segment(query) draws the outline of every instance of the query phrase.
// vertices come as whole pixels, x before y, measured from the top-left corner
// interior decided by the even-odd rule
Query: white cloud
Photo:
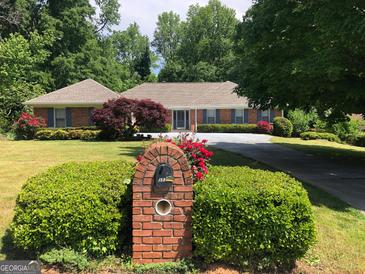
[[[206,5],[209,0],[119,0],[121,5],[120,11],[121,15],[121,24],[116,29],[121,30],[125,30],[130,23],[135,22],[139,25],[143,34],[147,34],[151,39],[156,25],[158,15],[165,11],[173,11],[179,14],[181,18],[185,18],[186,13],[190,5],[195,4]],[[223,4],[236,10],[236,18],[241,19],[246,10],[251,6],[251,0],[221,0]]]

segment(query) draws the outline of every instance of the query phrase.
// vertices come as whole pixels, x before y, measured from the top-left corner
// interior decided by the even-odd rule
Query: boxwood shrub
[[[41,140],[95,140],[99,139],[100,134],[101,130],[91,129],[65,129],[61,128],[63,129],[41,129],[36,132],[35,138]]]
[[[315,140],[320,139],[327,140],[333,142],[340,142],[340,141],[339,137],[332,133],[322,132],[304,132],[300,134],[301,139],[306,140]]]
[[[195,198],[193,213],[193,237],[196,248],[195,254],[201,257],[207,262],[219,261],[244,267],[270,267],[285,264],[303,256],[315,240],[315,230],[311,206],[306,192],[298,181],[283,173],[255,170],[245,167],[211,167],[209,175],[205,181],[194,184]]]
[[[257,126],[254,124],[201,124],[199,125],[198,126],[198,132],[209,133],[257,133]]]
[[[293,124],[287,118],[281,117],[275,117],[273,123],[273,135],[284,137],[291,137],[291,136],[293,132]]]
[[[114,162],[100,162],[70,163],[52,168],[45,172],[29,179],[23,187],[17,199],[14,218],[11,228],[12,234],[15,245],[31,254],[39,254],[51,249],[68,248],[94,256],[105,255],[115,252],[122,243],[130,228],[130,181],[134,172],[133,164],[121,161]]]

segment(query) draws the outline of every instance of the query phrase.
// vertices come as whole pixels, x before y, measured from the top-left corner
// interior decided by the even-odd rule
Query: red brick
[[[152,189],[150,185],[153,183],[153,176],[152,174],[151,178],[145,177],[143,180],[143,184],[149,188],[149,193]]]
[[[173,218],[175,222],[183,222],[187,221],[187,216],[183,215],[175,215]]]
[[[163,258],[177,258],[179,253],[178,252],[174,252],[172,251],[170,252],[163,252]]]
[[[133,237],[133,241],[132,239],[133,243],[134,244],[141,244],[142,242],[142,238],[140,237]]]
[[[136,192],[150,192],[151,190],[151,186],[139,185],[135,185],[133,186],[133,190],[134,194]]]
[[[144,207],[143,210],[143,214],[147,215],[151,215],[155,214],[155,211],[153,207],[148,208],[150,207]]]
[[[151,170],[147,170],[144,175],[144,178],[153,178],[155,173],[154,169],[153,171]],[[146,181],[143,183],[146,184]]]
[[[150,222],[152,220],[152,216],[148,215],[134,215],[132,219],[135,222]]]
[[[153,259],[133,259],[134,263],[139,264],[144,264],[153,263]]]
[[[166,145],[162,145],[161,148],[161,155],[167,155],[168,151],[168,147]]]
[[[133,248],[133,252],[139,252],[148,251],[152,251],[152,245],[135,245]]]
[[[140,171],[136,171],[134,177],[134,178],[141,179],[144,177],[144,173]]]
[[[158,259],[162,258],[162,252],[144,252],[143,255],[144,260],[145,258],[148,259],[156,259],[154,258]]]
[[[134,200],[141,200],[142,198],[142,193],[133,193],[133,197],[132,195],[133,199]]]
[[[174,206],[179,207],[187,207],[192,206],[193,202],[192,204],[192,200],[177,200],[179,201],[174,201]]]
[[[172,214],[175,215],[183,215],[183,209],[182,208],[178,208],[174,207],[172,210]]]
[[[179,200],[184,199],[184,193],[169,193],[168,195],[168,199],[175,200]]]
[[[164,229],[182,229],[184,228],[184,224],[182,223],[174,223],[168,222],[163,224]]]
[[[132,225],[133,229],[141,229],[142,227],[142,223],[140,222],[133,222]]]
[[[160,237],[144,237],[143,239],[142,237],[142,242],[145,244],[161,244],[162,242],[162,238]]]
[[[182,178],[176,178],[175,176],[174,181],[174,185],[183,185],[184,183],[184,179]]]
[[[154,217],[153,215],[153,220],[156,221],[161,221],[168,222],[173,220],[173,216],[169,215],[164,216],[156,215]]]
[[[152,236],[152,230],[133,230],[132,235],[135,236],[145,237],[146,236]]]
[[[142,252],[133,252],[133,259],[137,259],[142,258]]]
[[[153,236],[169,237],[173,236],[172,230],[155,230],[157,231],[153,231]]]
[[[162,224],[160,223],[143,223],[143,229],[152,229],[150,230],[160,229],[162,228]]]
[[[138,201],[133,201],[133,207],[151,207],[152,205],[152,201],[148,201],[144,200],[139,201],[137,200]]]
[[[156,251],[170,251],[172,250],[172,246],[170,245],[153,245],[153,250]]]
[[[180,238],[176,238],[166,237],[167,238],[163,238],[163,244],[178,244],[181,239]]]
[[[185,199],[188,200],[192,200],[193,198],[193,193],[185,193],[184,196]]]
[[[141,208],[137,207],[132,209],[132,214],[136,215],[140,215],[142,212]]]
[[[192,192],[193,190],[192,186],[174,186],[174,191],[179,192]]]

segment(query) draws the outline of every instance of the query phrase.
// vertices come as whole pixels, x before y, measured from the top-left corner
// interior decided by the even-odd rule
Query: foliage
[[[314,118],[315,114],[312,112],[309,113],[304,111],[300,109],[296,109],[294,110],[290,110],[288,113],[288,118],[291,122],[293,125],[293,135],[295,136],[299,136],[300,134],[309,130],[311,126],[311,124],[314,124]]]
[[[354,143],[361,133],[361,126],[360,121],[352,119],[351,120],[339,122],[335,124],[332,125],[332,130],[340,139],[349,143]]]
[[[42,118],[36,117],[35,116],[28,113],[22,112],[18,120],[14,123],[13,128],[16,138],[17,139],[33,139],[35,135],[35,134],[38,129],[46,126],[44,121]]]
[[[365,135],[364,133],[356,139],[355,144],[357,146],[365,147]]]
[[[256,170],[245,167],[225,167],[219,166],[211,168],[211,172],[204,182],[197,183],[194,187],[195,197],[193,216],[194,243],[196,247],[195,254],[201,257],[207,262],[219,261],[246,267],[262,268],[285,264],[302,257],[314,242],[315,236],[315,229],[311,205],[306,192],[298,181],[283,173]]]
[[[191,271],[195,270],[194,269],[194,266],[190,261],[186,260],[181,260],[183,261],[176,262],[158,263],[134,265],[133,268],[133,273],[140,274],[145,273],[149,273],[153,274],[154,273],[158,274],[171,273],[196,273]]]
[[[340,142],[340,141],[339,137],[332,133],[324,132],[304,132],[300,134],[300,138],[304,140],[315,140],[320,139],[327,140],[333,142]]]
[[[321,1],[312,0],[304,1],[270,0],[257,0],[244,16],[243,21],[239,26],[236,39],[237,67],[236,79],[239,84],[239,94],[249,96],[253,105],[265,109],[276,107],[285,110],[288,106],[292,109],[298,108],[307,109],[314,107],[321,113],[330,110],[335,116],[364,112],[365,96],[363,89],[365,85],[365,62],[357,62],[365,58],[364,14],[362,1],[325,0]]]
[[[167,122],[164,127],[156,128],[139,128],[139,132],[150,133],[164,133],[171,132],[172,128],[171,124],[167,124]]]
[[[88,141],[95,140],[99,139],[101,132],[100,130],[82,129],[67,129],[69,128],[61,129],[47,129],[49,128],[45,129],[37,130],[36,135],[35,133],[35,138],[41,140],[84,140]]]
[[[271,134],[273,129],[272,125],[269,122],[265,121],[259,121],[257,124],[257,131],[258,133],[267,134]]]
[[[137,127],[144,127],[145,129],[160,128],[164,127],[167,119],[167,111],[161,104],[148,100],[133,100],[122,97],[105,103],[102,109],[98,109],[93,112],[92,118],[96,126],[102,130],[102,137],[112,139],[129,138],[133,136],[133,134],[137,132]]]
[[[290,137],[292,134],[293,130],[293,126],[291,122],[287,119],[283,117],[275,117],[273,123],[273,134],[277,136],[286,137]]]
[[[6,39],[0,42],[0,88],[1,92],[0,101],[0,118],[2,121],[2,126],[5,131],[9,130],[14,121],[20,116],[20,113],[26,111],[23,103],[27,100],[44,93],[44,87],[48,85],[48,74],[41,71],[41,66],[49,54],[45,49],[49,42],[36,33],[31,33],[29,41],[19,34],[12,34]]]
[[[159,16],[153,44],[158,52],[163,56],[166,62],[159,75],[159,81],[171,81],[178,82],[187,81],[191,82],[198,81],[220,81],[229,80],[231,76],[231,69],[234,63],[233,48],[233,39],[237,22],[234,10],[225,6],[218,0],[210,0],[206,6],[193,5],[188,9],[186,21],[182,22],[178,16],[172,12],[168,13],[164,13]]]
[[[30,253],[40,254],[49,249],[63,247],[72,249],[78,252],[84,252],[92,256],[101,256],[113,253],[123,244],[130,225],[130,194],[129,185],[134,172],[133,164],[116,160],[115,162],[100,162],[70,163],[55,167],[28,180],[18,195],[14,218],[11,228],[13,239],[16,246]]]
[[[61,249],[53,249],[41,255],[40,258],[41,262],[45,264],[60,267],[64,270],[73,272],[74,271],[81,271],[85,270],[89,263],[88,259],[85,255],[68,248]]]
[[[224,133],[256,133],[257,131],[257,126],[254,124],[199,124],[197,130],[199,132],[205,132]]]

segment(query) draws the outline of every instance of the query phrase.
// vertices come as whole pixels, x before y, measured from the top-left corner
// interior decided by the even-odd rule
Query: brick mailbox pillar
[[[137,166],[133,182],[133,214],[132,218],[133,224],[133,262],[139,263],[173,262],[185,257],[190,257],[192,254],[192,238],[191,217],[193,193],[192,184],[193,183],[191,170],[183,151],[175,145],[167,142],[163,142],[153,144],[147,149]]]

